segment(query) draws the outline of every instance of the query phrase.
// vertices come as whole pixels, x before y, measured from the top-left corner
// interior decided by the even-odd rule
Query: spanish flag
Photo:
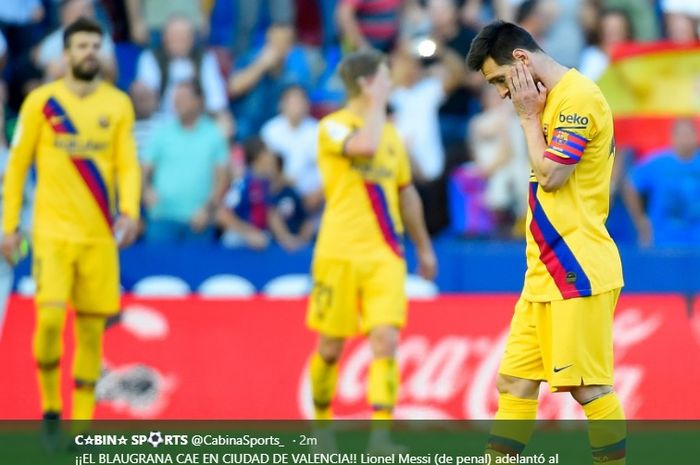
[[[615,120],[618,146],[627,146],[643,152],[669,145],[670,128],[672,121],[680,117],[700,117],[700,42],[684,45],[660,42],[658,43],[635,43],[625,44],[617,48],[612,55],[610,65],[598,82],[611,107]]]

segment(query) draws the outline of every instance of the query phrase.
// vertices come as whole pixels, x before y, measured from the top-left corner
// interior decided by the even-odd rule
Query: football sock
[[[608,465],[624,465],[626,458],[626,423],[620,400],[613,391],[582,405],[583,409],[589,421],[589,436],[593,457],[593,464],[604,463]]]
[[[517,455],[521,454],[529,441],[534,428],[537,411],[538,400],[519,398],[506,393],[500,393],[498,400],[498,408],[485,451],[493,457],[508,455]]]
[[[63,332],[65,320],[65,309],[58,306],[44,306],[38,305],[36,314],[37,318],[33,341],[33,350],[37,368],[37,373],[42,413],[59,415],[62,407],[60,373],[60,360],[63,348]]]
[[[393,409],[397,399],[400,376],[398,366],[394,358],[380,358],[372,361],[369,368],[367,393],[368,401],[373,411],[372,416],[372,420],[388,420],[392,418],[393,414]]]
[[[329,364],[322,358],[318,352],[315,352],[312,357],[310,365],[310,374],[312,394],[312,398],[314,406],[314,417],[318,420],[327,420],[332,418],[332,413],[331,404],[335,391],[338,375],[338,363]]]
[[[73,374],[75,382],[73,393],[72,420],[87,420],[92,419],[95,405],[95,385],[98,380],[101,366],[103,333],[106,319],[102,317],[85,316],[78,313],[75,322],[76,348],[73,369]]]

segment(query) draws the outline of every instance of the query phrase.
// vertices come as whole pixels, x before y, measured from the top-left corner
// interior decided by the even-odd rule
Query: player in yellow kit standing
[[[133,109],[127,96],[99,78],[99,53],[102,37],[101,27],[91,20],[79,19],[64,31],[64,54],[69,66],[65,78],[42,86],[30,93],[23,104],[13,141],[4,184],[2,225],[4,237],[1,245],[3,255],[11,260],[21,241],[18,228],[24,182],[30,165],[35,164],[37,177],[33,231],[33,258],[32,271],[36,284],[36,325],[33,342],[33,353],[36,361],[42,411],[46,420],[59,418],[62,410],[60,387],[60,364],[62,352],[62,336],[68,303],[76,310],[75,329],[76,346],[73,371],[72,419],[92,419],[95,401],[94,390],[100,371],[103,334],[106,318],[117,313],[120,307],[118,248],[134,241],[139,212],[140,174],[132,131]]]
[[[344,108],[325,117],[319,124],[319,144],[318,161],[323,181],[326,205],[315,250],[312,269],[314,288],[310,298],[307,319],[308,326],[319,333],[318,348],[311,361],[310,371],[315,418],[331,419],[331,405],[337,378],[337,364],[346,338],[359,334],[368,334],[373,355],[368,375],[367,397],[375,419],[390,419],[397,398],[399,374],[395,356],[400,328],[405,324],[407,303],[404,289],[406,274],[402,236],[404,224],[416,247],[420,274],[431,280],[436,273],[436,259],[424,224],[421,200],[411,182],[410,162],[396,128],[386,118],[391,82],[384,55],[373,51],[362,51],[347,55],[338,67],[350,100]]]
[[[623,282],[621,262],[618,251],[605,226],[609,208],[610,181],[615,153],[611,110],[597,85],[574,69],[564,67],[545,54],[527,31],[510,23],[496,22],[484,28],[474,40],[467,59],[470,69],[481,71],[487,81],[496,87],[502,98],[510,97],[517,112],[526,137],[531,168],[526,239],[527,270],[522,294],[516,306],[497,380],[499,395],[497,420],[526,420],[519,422],[495,422],[487,448],[492,455],[520,453],[528,442],[535,417],[540,382],[546,380],[553,391],[568,391],[582,407],[589,420],[621,420],[609,422],[588,422],[594,463],[624,464],[626,431],[621,404],[613,389],[613,315]]]

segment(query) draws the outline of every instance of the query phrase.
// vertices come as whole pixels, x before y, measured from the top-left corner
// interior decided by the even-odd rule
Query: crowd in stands
[[[35,86],[63,75],[62,28],[81,16],[97,19],[105,27],[101,56],[103,75],[131,95],[136,115],[135,134],[144,175],[142,240],[155,242],[218,241],[224,246],[264,249],[273,241],[291,252],[312,242],[323,207],[322,183],[316,166],[316,129],[318,119],[343,105],[344,95],[335,69],[344,52],[371,46],[388,54],[394,82],[388,110],[411,156],[414,181],[426,207],[426,218],[430,233],[482,239],[518,239],[524,236],[529,170],[526,145],[510,101],[500,99],[479,73],[467,72],[464,60],[472,40],[483,25],[498,17],[521,24],[558,61],[596,80],[602,79],[619,44],[663,42],[687,45],[687,53],[699,53],[700,0],[1,0],[0,5],[0,161],[5,159],[22,100]],[[616,238],[649,246],[700,246],[700,147],[697,119],[700,114],[700,84],[698,80],[696,113],[679,118],[667,140],[672,142],[655,153],[636,153],[618,145],[610,229]]]

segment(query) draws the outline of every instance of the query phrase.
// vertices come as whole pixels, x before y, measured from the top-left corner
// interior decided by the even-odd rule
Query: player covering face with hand
[[[319,124],[319,146],[318,159],[326,202],[312,267],[314,286],[309,303],[307,322],[309,327],[319,333],[318,348],[311,359],[310,374],[316,419],[331,419],[331,405],[337,381],[338,363],[345,339],[360,334],[368,335],[373,354],[368,374],[367,399],[373,411],[372,419],[390,419],[397,399],[399,384],[399,369],[395,358],[400,329],[405,325],[407,301],[404,289],[406,274],[402,236],[405,228],[416,247],[419,263],[419,274],[431,280],[436,272],[436,259],[424,224],[421,200],[411,182],[410,162],[397,130],[387,119],[387,104],[391,83],[384,55],[373,51],[362,51],[346,55],[339,67],[349,99],[344,108],[325,117]]]
[[[522,295],[516,306],[497,380],[499,395],[498,413],[494,424],[487,448],[492,456],[520,454],[529,440],[536,415],[540,382],[546,380],[554,392],[569,392],[582,407],[589,420],[589,431],[594,463],[625,464],[625,426],[621,404],[613,389],[613,314],[623,281],[619,253],[605,226],[609,205],[610,182],[615,153],[611,110],[597,85],[574,69],[565,68],[547,55],[524,29],[510,23],[496,22],[483,29],[473,41],[467,60],[470,68],[481,72],[489,83],[495,85],[502,98],[510,98],[518,115],[526,138],[531,169],[526,236],[527,269]]]
[[[37,369],[42,412],[46,420],[58,419],[62,412],[60,370],[66,309],[69,302],[76,311],[75,326],[76,348],[72,368],[74,384],[71,419],[92,419],[95,401],[94,390],[100,371],[103,334],[106,318],[120,309],[118,246],[126,246],[134,240],[139,212],[140,173],[132,131],[134,116],[128,96],[100,79],[98,54],[102,38],[101,26],[91,20],[79,19],[64,31],[64,56],[69,66],[65,78],[42,86],[30,93],[23,104],[13,141],[4,184],[2,225],[4,236],[1,246],[3,255],[8,258],[13,257],[22,238],[17,231],[24,181],[30,165],[35,164],[37,176],[32,242],[33,252],[32,272],[37,286],[35,296],[37,312],[33,349]]]

